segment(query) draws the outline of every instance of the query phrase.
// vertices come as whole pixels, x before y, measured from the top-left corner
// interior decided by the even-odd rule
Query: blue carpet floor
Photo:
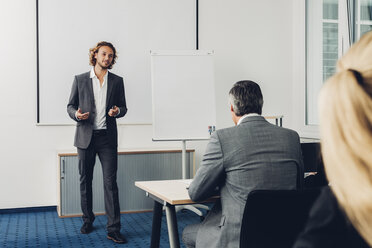
[[[98,247],[102,248],[107,247],[126,247],[135,248],[149,247],[150,243],[152,219],[152,212],[144,213],[122,214],[121,219],[122,228],[121,232],[128,240],[128,244],[116,244],[106,238],[106,232],[105,228],[106,222],[106,216],[96,216],[93,232],[87,235],[80,234],[80,228],[83,220],[79,217],[63,218],[59,218],[55,210],[44,210],[42,211],[19,212],[11,213],[0,213],[0,247],[21,247],[87,247],[91,248]],[[177,213],[178,227],[180,236],[185,226],[189,224],[201,222],[199,216],[191,212],[186,210]],[[160,247],[169,247],[169,242],[165,214],[163,212]],[[180,237],[181,247],[184,247],[181,237]]]

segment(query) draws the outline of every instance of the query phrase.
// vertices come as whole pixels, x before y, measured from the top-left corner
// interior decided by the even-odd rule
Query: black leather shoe
[[[115,243],[122,244],[127,243],[127,241],[125,237],[121,234],[119,233],[121,232],[117,231],[115,232],[110,232],[107,234],[107,238],[115,242]]]
[[[82,234],[90,234],[88,233],[92,232],[93,228],[92,223],[84,223],[80,230]]]

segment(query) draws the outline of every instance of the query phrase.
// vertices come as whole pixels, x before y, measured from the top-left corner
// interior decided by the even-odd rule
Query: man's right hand
[[[88,119],[89,115],[89,112],[83,113],[82,112],[80,108],[78,108],[78,109],[75,114],[75,117],[76,115],[77,119],[82,120],[84,120]]]

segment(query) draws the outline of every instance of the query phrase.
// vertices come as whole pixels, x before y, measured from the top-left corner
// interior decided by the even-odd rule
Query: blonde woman
[[[339,60],[337,66],[338,72],[326,82],[320,93],[319,101],[320,127],[322,150],[326,173],[331,186],[323,190],[322,194],[312,208],[306,228],[297,241],[294,247],[372,247],[372,241],[372,31],[362,37],[356,44],[352,46],[345,56]]]

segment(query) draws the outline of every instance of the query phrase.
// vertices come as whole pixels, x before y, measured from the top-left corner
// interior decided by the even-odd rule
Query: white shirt
[[[91,80],[92,78],[92,83],[94,96],[94,100],[96,108],[96,115],[94,120],[93,129],[96,130],[102,129],[106,129],[106,108],[107,90],[108,72],[104,75],[103,80],[102,86],[101,87],[100,82],[94,71],[94,66],[91,70],[90,75]]]
[[[244,119],[251,116],[261,116],[259,114],[255,113],[251,113],[249,114],[243,115],[239,120],[237,124],[238,126],[243,120]]]

